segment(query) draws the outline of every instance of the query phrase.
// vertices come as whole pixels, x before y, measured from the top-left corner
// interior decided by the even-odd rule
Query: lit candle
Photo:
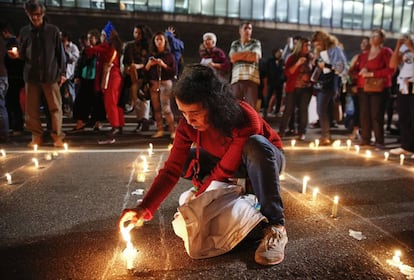
[[[126,247],[123,252],[123,255],[126,260],[128,270],[132,270],[134,267],[134,261],[137,255],[137,251],[133,246],[131,242],[128,242]]]
[[[66,153],[68,150],[68,144],[66,143],[63,144],[64,150]]]
[[[145,182],[145,173],[143,172],[138,172],[137,177],[137,182]]]
[[[389,152],[384,152],[384,159],[386,162],[389,158]]]
[[[341,144],[341,140],[335,140],[333,143],[333,147],[336,148],[340,148]]]
[[[314,147],[315,149],[315,144],[316,143],[313,142],[309,143],[309,148],[313,149]]]
[[[366,150],[365,154],[367,158],[371,158],[372,156],[372,152],[370,150]]]
[[[337,196],[335,196],[333,202],[332,213],[331,217],[334,218],[338,217],[337,216],[338,205],[339,201],[339,197]]]
[[[147,172],[148,170],[148,163],[146,157],[142,155],[141,157],[142,161],[143,172]]]
[[[296,141],[294,138],[292,141],[291,139],[291,147],[295,147]]]
[[[5,176],[6,176],[7,184],[10,185],[12,184],[12,178],[10,173],[6,173]]]
[[[32,158],[32,162],[33,162],[36,169],[39,168],[39,163],[37,158]]]
[[[6,153],[4,149],[1,149],[0,152],[2,156],[2,157],[6,157]]]
[[[312,195],[312,200],[315,201],[316,201],[319,190],[316,186],[313,190]]]
[[[395,250],[394,257],[393,255],[392,261],[396,263],[396,264],[400,264],[401,262],[400,258],[401,254],[401,251],[399,250]]]
[[[310,177],[308,176],[304,176],[303,179],[302,189],[302,193],[305,194],[306,192],[308,182],[310,179]]]
[[[404,154],[400,154],[400,165],[403,165],[404,163],[405,155]]]
[[[55,150],[52,154],[52,156],[56,158],[57,156],[58,158],[59,153],[56,151]]]
[[[152,156],[153,152],[153,144],[151,143],[149,143],[148,154],[150,157]]]
[[[315,147],[318,148],[319,146],[320,141],[321,140],[317,139],[315,141]]]
[[[47,153],[46,155],[45,153],[45,159],[49,161],[52,160],[52,154],[51,153]]]
[[[33,145],[33,149],[36,153],[38,150],[38,145],[36,144]]]
[[[347,146],[347,150],[350,150],[352,142],[349,138],[346,142]]]
[[[360,146],[359,145],[355,145],[355,149],[356,153],[359,153],[360,150]]]
[[[134,247],[131,241],[130,231],[134,228],[134,224],[130,223],[127,227],[121,226],[121,233],[126,243],[126,247],[123,252],[123,255],[126,260],[127,265],[127,269],[130,270],[134,268],[134,261],[136,257],[138,252],[137,251]],[[137,223],[136,225],[138,226],[142,226],[143,222],[141,218]]]

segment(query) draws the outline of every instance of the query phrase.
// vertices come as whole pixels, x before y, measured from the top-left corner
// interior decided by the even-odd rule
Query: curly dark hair
[[[218,77],[212,68],[198,64],[190,64],[185,67],[181,77],[176,84],[173,90],[173,96],[183,103],[188,104],[201,103],[203,108],[207,108],[210,125],[221,132],[225,136],[231,137],[231,133],[233,129],[243,127],[247,122],[247,118],[243,112],[238,100],[234,96],[228,82]]]

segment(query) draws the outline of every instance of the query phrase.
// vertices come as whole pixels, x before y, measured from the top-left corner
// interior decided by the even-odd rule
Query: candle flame
[[[32,158],[32,162],[34,163],[35,168],[38,168],[39,167],[39,163],[37,158]]]
[[[5,176],[6,176],[7,184],[10,185],[12,184],[12,178],[10,173],[6,173]]]
[[[129,222],[128,226],[124,227],[122,226],[120,230],[121,230],[121,232],[122,236],[126,243],[126,247],[123,251],[123,257],[126,259],[127,267],[129,270],[134,268],[134,261],[137,255],[137,250],[133,245],[131,241],[131,237],[130,232],[134,227],[135,225]]]
[[[315,187],[313,190],[312,197],[313,201],[316,201],[318,192],[319,192],[319,188]]]

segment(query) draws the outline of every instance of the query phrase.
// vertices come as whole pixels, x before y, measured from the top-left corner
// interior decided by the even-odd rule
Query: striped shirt
[[[257,61],[253,63],[245,61],[238,61],[233,64],[232,72],[231,85],[241,80],[249,80],[257,84],[260,84],[259,65]],[[250,41],[243,45],[240,40],[236,40],[232,42],[229,54],[230,58],[233,53],[240,52],[244,52],[248,51],[257,53],[261,58],[261,44],[259,40],[255,39],[251,39]]]

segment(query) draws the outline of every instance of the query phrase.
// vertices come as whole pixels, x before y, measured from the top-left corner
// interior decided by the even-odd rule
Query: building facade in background
[[[296,24],[319,27],[358,30],[371,30],[375,28],[380,28],[393,33],[401,33],[414,32],[414,0],[283,0],[45,0],[47,6],[70,8],[79,8],[129,11],[150,12],[219,17],[263,21],[292,24]],[[25,0],[0,0],[0,3],[6,3],[20,5]]]

